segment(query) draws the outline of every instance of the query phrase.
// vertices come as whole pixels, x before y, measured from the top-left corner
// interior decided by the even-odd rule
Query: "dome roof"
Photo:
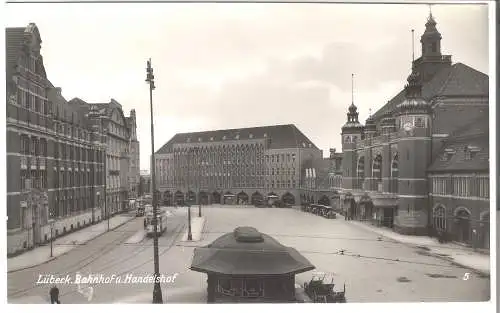
[[[405,90],[406,96],[404,101],[397,105],[396,109],[400,112],[405,111],[406,112],[416,110],[420,111],[421,109],[427,110],[429,106],[427,102],[422,96],[422,83],[420,73],[413,67],[412,71],[407,80],[408,84],[405,86]]]
[[[357,111],[357,107],[353,104],[355,103],[351,103],[351,104],[348,109],[350,113],[356,113]]]
[[[397,105],[397,107],[400,111],[403,110],[410,110],[417,109],[422,110],[422,109],[426,110],[430,108],[428,103],[425,99],[418,97],[420,98],[407,98],[401,103]]]
[[[256,228],[244,226],[246,227],[237,227],[234,231],[221,236],[212,243],[206,246],[195,249],[192,263],[191,270],[208,273],[217,273],[229,275],[273,275],[294,274],[312,270],[315,268],[309,261],[293,248],[284,246],[270,236],[259,232]]]
[[[346,122],[342,127],[343,130],[354,129],[363,128],[363,125],[361,123],[357,122]]]

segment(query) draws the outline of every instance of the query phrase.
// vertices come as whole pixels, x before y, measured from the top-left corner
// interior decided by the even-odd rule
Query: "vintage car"
[[[269,207],[268,203],[265,202],[267,201],[261,200],[255,200],[254,203],[255,207],[262,208],[264,208]]]
[[[329,206],[323,206],[322,211],[322,216],[329,219],[336,219],[336,214],[333,208]]]
[[[334,289],[335,285],[333,281],[333,274],[327,274],[323,272],[314,272],[312,278],[309,283],[304,283],[304,290],[308,297],[315,303],[346,303],[345,290],[345,282],[342,291],[335,291]],[[324,283],[327,279],[330,283]]]

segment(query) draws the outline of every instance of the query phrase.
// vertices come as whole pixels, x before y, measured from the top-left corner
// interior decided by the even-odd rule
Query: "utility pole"
[[[153,293],[153,303],[158,304],[163,303],[162,299],[162,295],[160,283],[158,279],[160,277],[159,268],[158,238],[157,230],[158,226],[157,213],[157,207],[156,186],[155,177],[154,136],[153,109],[153,100],[152,95],[155,88],[154,81],[153,69],[151,65],[151,58],[147,62],[147,76],[146,81],[149,85],[150,95],[150,103],[151,125],[151,147],[152,151],[151,178],[153,201],[153,214],[154,236],[154,267],[155,279]]]

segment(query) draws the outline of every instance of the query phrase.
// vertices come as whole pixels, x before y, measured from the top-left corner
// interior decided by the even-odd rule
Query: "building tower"
[[[416,70],[420,73],[420,77],[424,83],[431,80],[437,72],[444,68],[451,66],[451,55],[442,55],[441,50],[441,41],[442,37],[436,27],[437,24],[431,12],[430,12],[426,23],[424,32],[420,39],[422,56],[415,61]]]
[[[377,128],[376,125],[376,124],[372,116],[371,111],[365,123],[364,133],[365,137],[366,138],[371,138],[375,137]]]
[[[359,114],[353,100],[348,109],[347,117],[347,121],[342,128],[341,136],[342,142],[343,159],[342,164],[343,180],[342,187],[346,189],[352,189],[354,180],[356,176],[356,166],[357,158],[355,149],[356,147],[356,142],[360,140],[363,132],[363,125],[359,123]]]
[[[430,127],[431,119],[431,108],[428,102],[422,98],[422,84],[420,75],[414,68],[408,79],[408,83],[405,87],[406,99],[396,107],[396,117],[399,121],[399,134],[400,138],[397,155],[399,167],[398,192],[400,194],[398,212],[395,221],[394,227],[397,232],[416,235],[426,234],[428,221],[428,189],[426,171],[430,163],[431,135]]]
[[[440,45],[442,37],[436,27],[437,24],[432,14],[432,11],[430,11],[428,19],[425,25],[426,28],[424,33],[421,37],[420,41],[422,46],[422,56],[427,57],[434,57],[441,56],[441,45]]]

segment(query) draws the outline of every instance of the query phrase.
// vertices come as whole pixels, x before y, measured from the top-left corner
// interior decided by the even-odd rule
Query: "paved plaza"
[[[173,208],[168,223],[168,231],[159,238],[160,272],[175,279],[161,284],[165,302],[178,303],[206,303],[206,276],[189,270],[194,247],[206,245],[225,233],[233,231],[236,226],[251,226],[272,236],[283,244],[294,247],[315,265],[317,271],[333,273],[339,288],[345,283],[348,302],[460,301],[484,301],[489,299],[490,287],[490,277],[462,267],[441,257],[434,256],[427,247],[420,248],[385,237],[367,228],[339,218],[330,220],[294,209],[260,208],[237,206],[203,206],[204,224],[196,223],[202,227],[201,238],[197,235],[193,242],[183,241],[187,217],[186,208]],[[45,264],[8,274],[8,301],[12,303],[47,303],[50,285],[36,284],[39,274],[69,275],[73,278],[76,273],[126,277],[126,275],[145,276],[153,271],[153,256],[152,239],[146,237],[141,240],[142,218],[136,218],[110,232],[96,238]],[[152,283],[98,283],[79,287],[74,284],[60,285],[62,303],[151,303]],[[311,278],[312,272],[296,275],[297,284],[302,284]],[[80,291],[91,286],[93,295],[90,300]],[[192,208],[192,216],[198,216],[198,208]]]

